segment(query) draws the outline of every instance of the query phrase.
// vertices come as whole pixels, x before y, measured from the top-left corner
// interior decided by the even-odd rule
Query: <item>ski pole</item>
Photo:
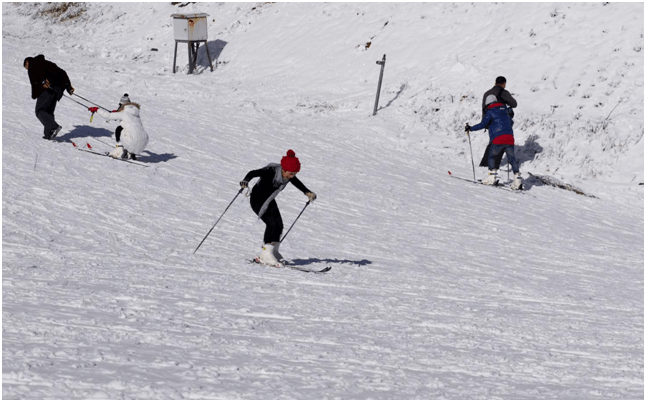
[[[87,110],[89,107],[80,102],[77,101],[70,97],[71,96],[65,95],[63,92],[63,96],[64,96],[74,102],[86,108]]]
[[[69,96],[68,96],[63,93],[63,97],[64,96],[74,102],[86,108],[87,109],[89,109],[89,107],[88,107],[80,102],[79,102],[75,100]],[[92,122],[94,113],[91,114],[90,122]]]
[[[111,112],[111,110],[109,110],[81,96],[75,93],[72,94],[84,100],[109,112]]]
[[[291,230],[297,221],[303,213],[305,209],[310,203],[310,201],[308,201],[305,205],[304,207],[295,220],[286,233],[282,238],[280,241],[282,243],[285,238]]]
[[[204,238],[197,247],[193,253],[194,255],[200,247],[204,242],[211,232],[222,218],[226,212],[233,203],[237,197],[241,194],[244,189],[245,188],[241,188],[229,205],[227,207],[223,213],[206,235]]]
[[[475,172],[474,160],[473,159],[472,149],[469,132],[467,130],[467,137],[468,137],[471,154],[472,164],[473,172],[474,182],[476,181]]]

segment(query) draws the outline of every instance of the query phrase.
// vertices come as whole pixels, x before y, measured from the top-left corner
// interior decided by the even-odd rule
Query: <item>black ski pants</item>
[[[35,112],[37,118],[44,125],[44,137],[49,139],[52,131],[58,128],[59,126],[55,120],[54,114],[59,96],[62,92],[61,88],[50,87],[50,89],[43,91],[36,101]]]
[[[281,215],[275,200],[272,200],[269,204],[261,219],[266,225],[264,236],[264,244],[275,242],[279,242],[283,229],[283,223]],[[254,200],[252,195],[251,202],[251,207],[257,216],[265,200]]]

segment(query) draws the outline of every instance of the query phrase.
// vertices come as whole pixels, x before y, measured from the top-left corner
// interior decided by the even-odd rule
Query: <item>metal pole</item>
[[[474,182],[476,182],[475,169],[474,162],[473,158],[472,149],[469,132],[467,130],[467,135],[468,137],[471,154],[472,164],[473,172]]]
[[[99,105],[98,104],[91,101],[75,93],[72,94],[96,106],[100,107],[100,108],[109,112],[111,112],[111,110],[106,109],[106,108]]]
[[[204,238],[197,247],[193,253],[194,255],[200,247],[204,242],[211,232],[222,218],[226,212],[233,203],[237,197],[241,194],[244,189],[245,188],[241,188],[229,205],[227,207],[223,213],[206,235]]]
[[[189,70],[188,74],[192,74],[193,70],[192,68],[191,57],[191,43],[189,40],[188,45],[188,58]]]
[[[376,115],[378,107],[380,93],[383,75],[384,70],[386,61],[386,56],[385,53],[381,61],[377,61],[376,63],[381,66],[381,68],[378,86],[373,114],[373,116]]]
[[[86,108],[86,109],[89,107],[87,106],[82,103],[75,100],[69,96],[64,94],[63,92],[63,96],[80,105]]]
[[[310,203],[310,201],[308,201],[305,205],[305,206],[297,217],[294,222],[290,227],[287,232],[282,238],[280,241],[282,243],[284,239],[285,239],[287,235],[291,230],[297,221],[303,213],[305,209]]]
[[[192,50],[193,59],[192,61],[193,67],[193,71],[195,71],[197,67],[197,60],[200,43],[198,42],[193,42],[191,51]]]
[[[211,59],[211,58],[208,47],[208,43],[209,42],[205,41],[205,46],[207,55],[209,60],[211,71],[213,71],[213,65]]]
[[[177,49],[178,43],[179,42],[175,41],[175,49],[174,54],[173,67],[173,71],[174,75],[176,71],[176,65],[177,53]]]

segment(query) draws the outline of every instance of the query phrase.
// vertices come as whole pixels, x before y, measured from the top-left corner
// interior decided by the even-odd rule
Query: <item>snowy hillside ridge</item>
[[[239,94],[249,94],[255,107],[287,110],[294,113],[358,113],[367,118],[371,113],[379,70],[374,61],[388,54],[378,119],[400,121],[399,126],[383,135],[414,152],[423,152],[438,141],[460,151],[463,166],[469,164],[463,127],[465,123],[479,121],[481,97],[499,74],[508,79],[508,88],[518,101],[515,134],[522,160],[521,170],[551,174],[593,192],[605,191],[595,182],[610,182],[633,186],[643,181],[644,162],[644,74],[643,3],[471,3],[409,4],[386,3],[376,8],[366,3],[315,4],[311,3],[140,3],[82,3],[69,9],[83,16],[72,20],[47,11],[56,6],[44,3],[4,4],[5,20],[17,15],[43,16],[53,23],[43,32],[27,32],[32,37],[48,37],[58,29],[71,37],[60,47],[106,62],[132,60],[147,74],[168,74],[173,55],[172,13],[198,10],[209,13],[209,45],[217,60],[217,72],[210,73],[205,51],[200,52],[200,81],[215,80],[219,91],[222,84],[235,86]],[[489,140],[484,132],[473,134],[477,154]],[[188,71],[185,47],[177,54],[183,74]],[[86,39],[99,34],[111,39],[96,45]],[[259,85],[275,96],[251,96]],[[16,28],[10,23],[2,32],[16,34]],[[246,73],[244,82],[235,77],[243,69]],[[143,27],[137,22],[143,15],[149,22]]]

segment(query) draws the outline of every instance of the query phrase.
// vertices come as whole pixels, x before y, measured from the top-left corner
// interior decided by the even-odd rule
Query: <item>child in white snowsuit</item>
[[[121,159],[136,159],[136,155],[141,153],[148,144],[149,138],[143,127],[140,117],[140,104],[128,101],[122,104],[120,108],[115,112],[108,112],[100,110],[96,107],[89,108],[90,112],[95,112],[102,118],[109,120],[120,120],[123,128],[120,132],[116,147],[109,155],[114,158]]]
[[[296,177],[296,173],[300,171],[300,161],[290,149],[282,159],[280,164],[272,163],[263,168],[250,171],[240,183],[243,189],[248,187],[250,180],[256,177],[260,178],[253,187],[250,199],[252,209],[267,226],[264,235],[264,241],[263,250],[258,258],[264,264],[280,266],[280,262],[283,258],[279,251],[280,239],[283,229],[283,222],[275,198],[285,187],[290,182],[305,194],[311,202],[316,199],[316,195],[312,192]]]

